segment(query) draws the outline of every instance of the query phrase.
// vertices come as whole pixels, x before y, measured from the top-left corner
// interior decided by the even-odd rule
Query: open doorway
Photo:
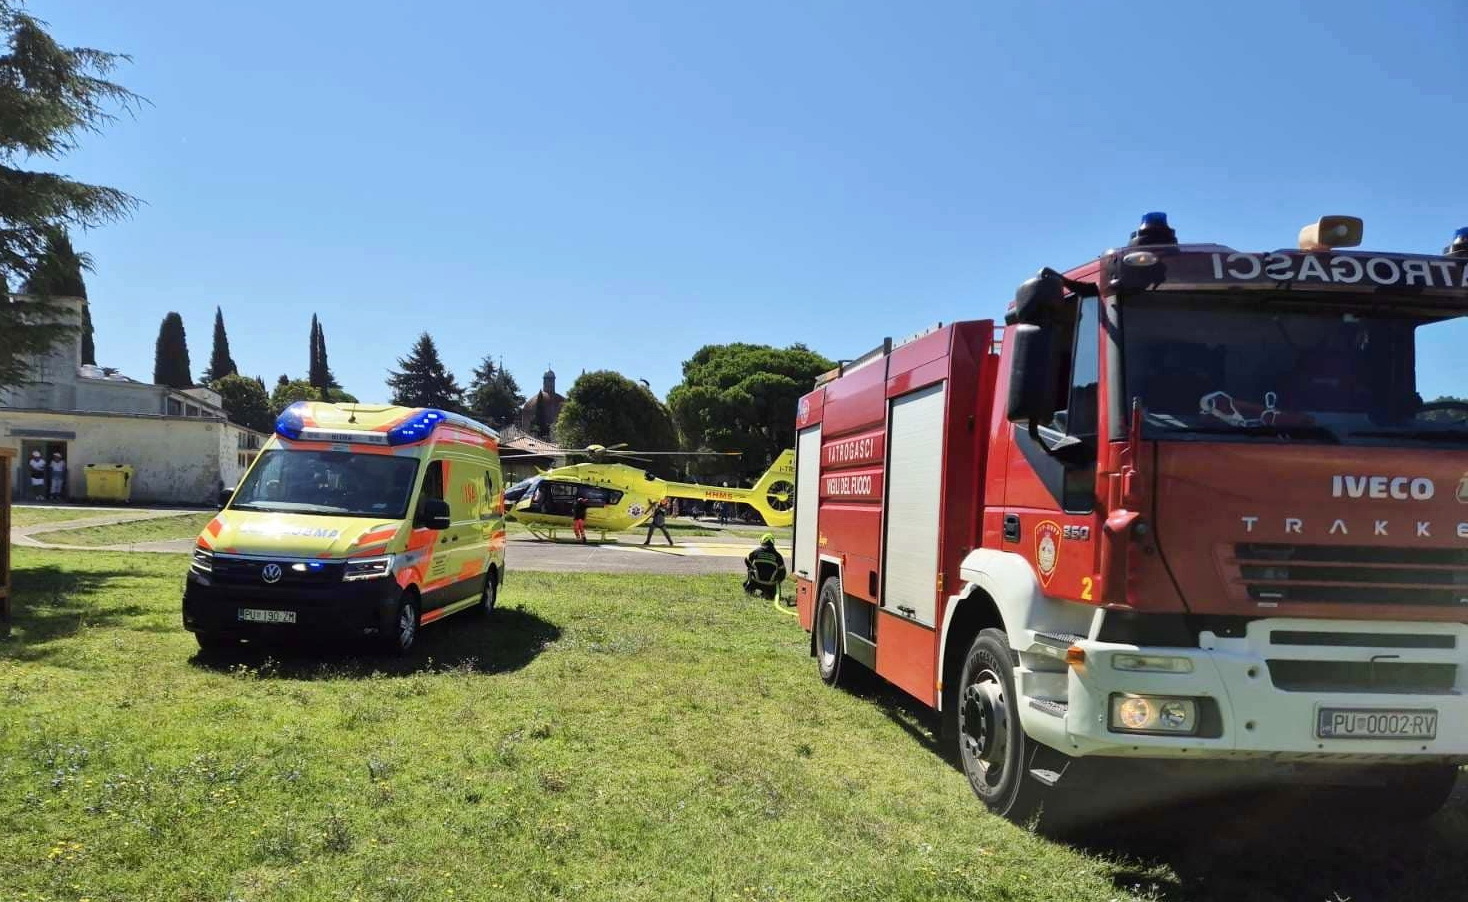
[[[60,441],[25,440],[21,442],[20,456],[17,461],[14,498],[21,501],[69,501],[70,461],[67,442]],[[33,462],[38,454],[42,465],[38,471]],[[36,484],[37,477],[41,483]]]

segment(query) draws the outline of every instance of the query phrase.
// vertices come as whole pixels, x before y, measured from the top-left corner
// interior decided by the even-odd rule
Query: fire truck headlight
[[[1111,655],[1112,669],[1133,672],[1182,673],[1191,673],[1193,669],[1192,661],[1185,657],[1121,653]]]
[[[1198,726],[1197,704],[1195,699],[1125,694],[1115,694],[1111,699],[1110,729],[1115,732],[1124,732],[1146,734],[1196,734]]]

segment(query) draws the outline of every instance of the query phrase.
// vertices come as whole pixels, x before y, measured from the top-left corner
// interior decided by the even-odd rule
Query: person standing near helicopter
[[[587,541],[585,531],[585,521],[588,503],[584,495],[578,494],[573,505],[573,531],[575,535],[584,545]]]
[[[652,539],[654,530],[661,530],[669,545],[674,547],[674,543],[665,525],[666,520],[664,501],[658,501],[653,504],[652,515],[648,522],[648,529],[647,536],[643,544],[645,546],[649,545]]]

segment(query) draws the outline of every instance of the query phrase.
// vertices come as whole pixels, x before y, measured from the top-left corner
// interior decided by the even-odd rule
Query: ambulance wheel
[[[492,567],[486,574],[485,586],[481,594],[480,601],[475,610],[480,615],[487,616],[493,613],[497,604],[498,582],[496,573]]]
[[[847,680],[848,661],[845,655],[844,638],[840,614],[842,594],[839,582],[836,578],[829,578],[823,583],[819,594],[814,635],[814,645],[820,678],[829,686],[843,686]]]
[[[1032,742],[1023,733],[1017,708],[1018,698],[1013,673],[1015,661],[1004,632],[986,628],[976,637],[964,661],[958,694],[956,739],[962,767],[975,794],[994,813],[1019,822],[1026,821],[1038,808],[1045,787],[1026,773]]]
[[[419,627],[419,617],[418,600],[416,594],[410,590],[405,590],[399,598],[391,625],[379,639],[380,650],[389,655],[398,656],[407,654],[414,645]]]

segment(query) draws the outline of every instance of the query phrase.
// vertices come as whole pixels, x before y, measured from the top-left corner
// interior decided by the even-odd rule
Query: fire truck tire
[[[840,613],[842,592],[839,581],[833,577],[824,582],[819,593],[814,634],[814,642],[819,675],[828,686],[843,686],[847,681],[848,662],[845,653],[844,631]]]
[[[1013,673],[1016,662],[1004,631],[986,628],[977,635],[964,660],[958,694],[956,738],[958,757],[975,794],[992,812],[1018,822],[1027,821],[1038,809],[1046,787],[1028,775],[1025,764],[1031,758],[1032,742],[1021,729],[1017,707],[1018,699]]]

